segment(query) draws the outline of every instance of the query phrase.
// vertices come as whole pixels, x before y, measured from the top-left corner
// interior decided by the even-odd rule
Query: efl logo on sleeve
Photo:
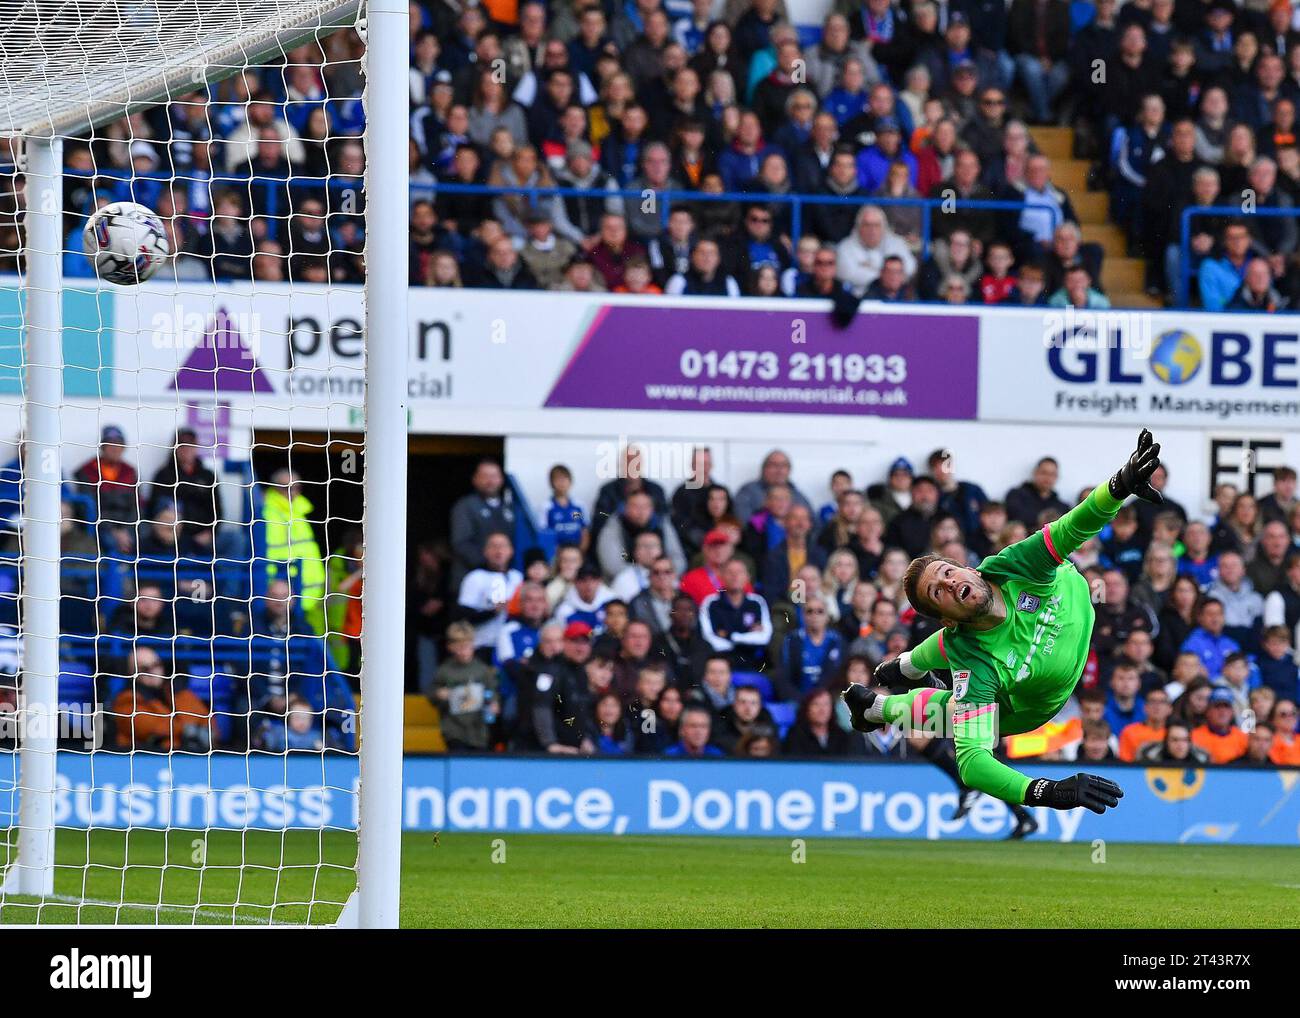
[[[954,700],[959,701],[964,700],[968,690],[971,674],[971,670],[955,670],[952,672],[953,682],[953,694]]]

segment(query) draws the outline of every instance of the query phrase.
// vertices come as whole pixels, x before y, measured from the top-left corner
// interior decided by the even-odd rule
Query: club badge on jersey
[[[1026,592],[1022,592],[1019,596],[1017,602],[1017,611],[1034,614],[1038,612],[1041,604],[1041,600],[1038,596],[1030,594]]]

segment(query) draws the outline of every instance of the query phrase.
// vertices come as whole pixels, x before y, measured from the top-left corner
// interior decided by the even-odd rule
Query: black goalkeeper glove
[[[1155,470],[1161,465],[1158,457],[1161,447],[1159,443],[1155,443],[1149,430],[1144,428],[1138,438],[1137,447],[1125,465],[1111,477],[1108,483],[1109,492],[1115,498],[1122,501],[1132,494],[1145,501],[1157,504],[1164,502],[1163,496],[1151,486],[1150,479]]]
[[[1095,775],[1080,773],[1072,777],[1059,781],[1042,778],[1032,780],[1025,796],[1025,806],[1046,806],[1051,808],[1065,810],[1083,806],[1098,814],[1102,814],[1107,807],[1116,807],[1124,793],[1118,785],[1108,779]]]
[[[891,660],[877,665],[873,674],[873,683],[877,686],[900,691],[907,691],[918,687],[947,688],[942,681],[927,671],[919,679],[911,680],[903,673],[899,657]]]

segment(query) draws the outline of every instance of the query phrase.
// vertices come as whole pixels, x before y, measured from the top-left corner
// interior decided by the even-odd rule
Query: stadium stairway
[[[1030,133],[1037,147],[1052,160],[1052,182],[1068,194],[1078,215],[1084,242],[1100,243],[1105,253],[1102,272],[1102,284],[1113,306],[1119,308],[1159,308],[1162,303],[1144,293],[1144,264],[1142,259],[1128,257],[1124,229],[1108,221],[1108,195],[1104,192],[1092,192],[1087,189],[1089,161],[1073,158],[1074,130],[1067,127],[1032,127]]]
[[[446,753],[446,745],[442,737],[438,709],[425,697],[418,694],[407,694],[405,698],[404,737],[404,753]]]

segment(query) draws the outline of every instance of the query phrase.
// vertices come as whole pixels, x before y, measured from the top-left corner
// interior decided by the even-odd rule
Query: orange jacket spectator
[[[1248,747],[1249,735],[1233,724],[1222,734],[1215,733],[1206,723],[1194,728],[1192,735],[1193,743],[1206,751],[1214,764],[1223,764],[1231,762],[1244,755]]]
[[[1121,761],[1130,762],[1136,760],[1138,750],[1144,745],[1154,742],[1162,742],[1165,735],[1165,727],[1155,728],[1143,722],[1134,722],[1124,727],[1120,733],[1118,754]]]
[[[502,25],[517,25],[519,21],[519,0],[484,0],[483,5],[492,21]]]
[[[197,725],[207,729],[211,722],[209,705],[186,688],[172,694],[165,681],[160,685],[153,685],[149,680],[153,677],[141,674],[134,686],[123,691],[113,700],[111,708],[115,723],[115,742],[118,748],[172,750],[181,748],[184,731],[187,727]]]
[[[1269,756],[1271,761],[1278,766],[1289,767],[1300,767],[1300,738],[1293,736],[1287,741],[1275,733]]]

